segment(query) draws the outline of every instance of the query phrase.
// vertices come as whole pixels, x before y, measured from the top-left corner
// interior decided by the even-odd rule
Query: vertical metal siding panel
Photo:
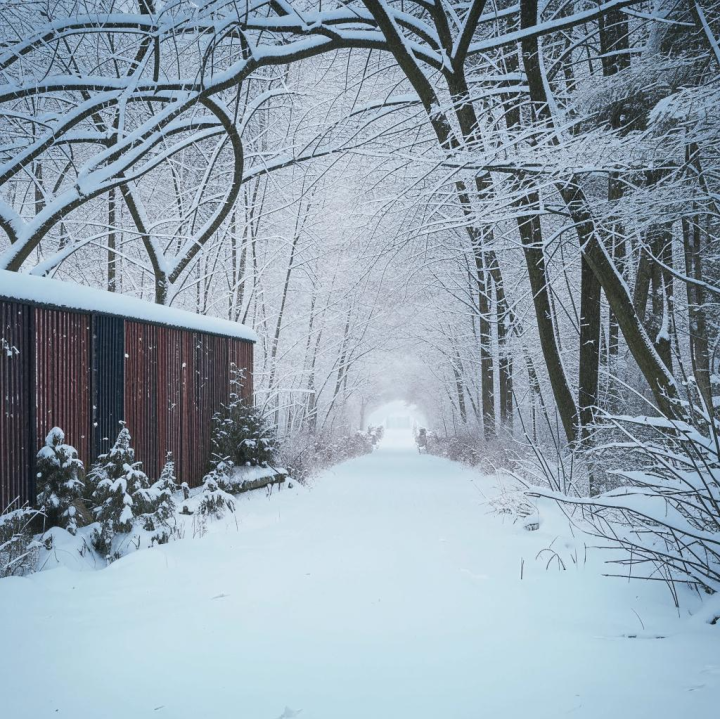
[[[181,444],[179,457],[180,463],[181,480],[193,486],[197,480],[192,475],[192,463],[191,446],[193,442],[192,431],[192,406],[194,401],[193,340],[193,332],[181,331]]]
[[[205,401],[205,377],[208,358],[208,350],[207,337],[195,332],[194,336],[195,346],[195,362],[196,390],[194,412],[195,428],[197,439],[193,461],[193,474],[199,478],[203,472],[202,461],[202,456],[204,442],[205,428],[203,424],[203,420]]]
[[[136,437],[139,431],[141,422],[139,415],[141,405],[138,379],[139,375],[138,368],[139,361],[138,352],[140,324],[126,320],[125,325],[125,389],[124,393],[125,415],[125,423],[132,437]]]
[[[196,458],[195,471],[200,478],[208,468],[208,464],[211,456],[211,421],[214,403],[213,385],[216,347],[216,337],[207,335],[197,334],[198,358],[198,397],[197,410],[198,432],[198,452]]]
[[[124,355],[125,351],[124,322],[122,318],[98,315],[93,318],[93,341],[92,356],[94,424],[93,431],[93,457],[108,452],[114,443],[120,428],[120,423],[124,418]]]
[[[165,443],[166,451],[171,453],[172,457],[176,464],[176,473],[180,472],[180,465],[182,461],[182,440],[181,436],[182,418],[181,404],[182,400],[182,331],[175,329],[166,329],[166,344],[164,359],[165,406],[160,408],[165,416]]]
[[[32,417],[31,404],[33,387],[32,380],[32,309],[20,303],[0,301],[0,338],[5,341],[0,349],[0,512],[17,499],[20,505],[33,499],[33,480],[32,476],[34,437],[31,422]]]
[[[144,323],[127,321],[125,334],[126,344],[125,410],[127,425],[131,435],[137,461],[142,462],[144,471],[152,478],[158,477],[162,464],[162,454],[164,443],[158,430],[159,413],[158,400],[158,357],[159,327]]]
[[[168,372],[169,330],[164,327],[157,327],[157,385],[156,389],[157,397],[157,415],[156,426],[158,462],[162,468],[165,458],[169,449],[168,436],[169,405],[168,398]]]
[[[245,392],[245,399],[252,402],[253,396],[253,359],[252,361],[253,344],[249,342],[245,342],[243,348],[244,358],[244,365],[246,373]]]
[[[242,340],[234,339],[228,339],[230,353],[228,367],[228,373],[233,362],[238,369],[244,372],[241,395],[246,401],[252,400],[253,394],[253,359],[252,355],[253,349],[253,343]]]
[[[35,326],[36,386],[36,430],[35,453],[41,447],[47,434],[52,427],[59,426],[65,433],[67,442],[76,448],[81,459],[86,465],[92,460],[91,453],[92,420],[90,411],[92,399],[91,386],[90,349],[91,318],[87,314],[58,310],[34,308]]]
[[[203,341],[203,336],[196,332],[191,332],[193,350],[192,355],[193,387],[192,402],[190,406],[192,439],[191,443],[191,478],[193,483],[198,483],[202,472],[199,468],[202,448],[201,407],[202,379],[203,354],[204,350]]]

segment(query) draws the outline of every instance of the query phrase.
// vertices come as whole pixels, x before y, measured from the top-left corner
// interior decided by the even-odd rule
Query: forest
[[[79,283],[125,296],[248,325],[257,333],[253,379],[256,410],[277,441],[278,462],[302,483],[338,462],[373,449],[372,414],[386,402],[403,400],[417,409],[424,451],[492,474],[503,471],[523,488],[501,511],[533,518],[533,503],[546,501],[614,552],[603,572],[662,584],[678,608],[687,594],[714,601],[720,589],[720,286],[720,3],[713,0],[18,0],[0,0],[0,270]]]

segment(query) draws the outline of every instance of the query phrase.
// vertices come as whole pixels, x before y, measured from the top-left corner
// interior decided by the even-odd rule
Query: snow
[[[234,467],[232,471],[234,481],[243,482],[250,482],[262,479],[274,477],[279,474],[288,474],[284,468],[276,467],[241,466],[239,467]]]
[[[142,717],[275,719],[298,716],[302,719],[477,719],[481,717],[551,719],[568,715],[585,719],[715,716],[720,698],[720,627],[708,625],[708,605],[686,603],[678,616],[660,583],[630,583],[603,577],[604,565],[577,534],[550,500],[538,500],[535,531],[489,510],[493,499],[512,489],[509,478],[485,476],[444,459],[416,453],[411,432],[388,431],[379,450],[325,472],[309,490],[295,484],[269,495],[259,491],[237,497],[237,511],[207,525],[207,535],[194,540],[189,523],[184,539],[128,555],[101,571],[74,571],[65,566],[24,578],[0,579],[0,616],[13,618],[4,624],[0,671],[4,716],[20,719],[69,716],[79,719]]]
[[[366,422],[367,426],[382,426],[387,427],[404,419],[408,427],[427,427],[428,423],[427,419],[420,409],[414,405],[403,401],[395,401],[384,404],[369,415]]]
[[[191,312],[144,301],[139,299],[67,282],[0,270],[0,298],[55,306],[120,316],[175,327],[236,338],[256,342],[257,336],[254,331],[242,324],[218,318],[200,315]]]

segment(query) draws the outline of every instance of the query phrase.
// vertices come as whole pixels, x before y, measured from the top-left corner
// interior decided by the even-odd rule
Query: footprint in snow
[[[302,709],[298,710],[294,710],[286,706],[283,712],[277,719],[292,719],[298,716],[302,711]]]
[[[472,579],[476,581],[480,581],[488,579],[488,576],[483,574],[475,574],[465,568],[461,568],[461,572],[467,575]]]

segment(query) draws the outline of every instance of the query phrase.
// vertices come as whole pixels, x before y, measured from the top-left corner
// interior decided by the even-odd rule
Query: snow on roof
[[[68,282],[0,270],[0,298],[12,300],[125,317],[158,324],[231,337],[254,342],[258,339],[254,331],[242,324],[160,305],[124,295],[101,290]]]

